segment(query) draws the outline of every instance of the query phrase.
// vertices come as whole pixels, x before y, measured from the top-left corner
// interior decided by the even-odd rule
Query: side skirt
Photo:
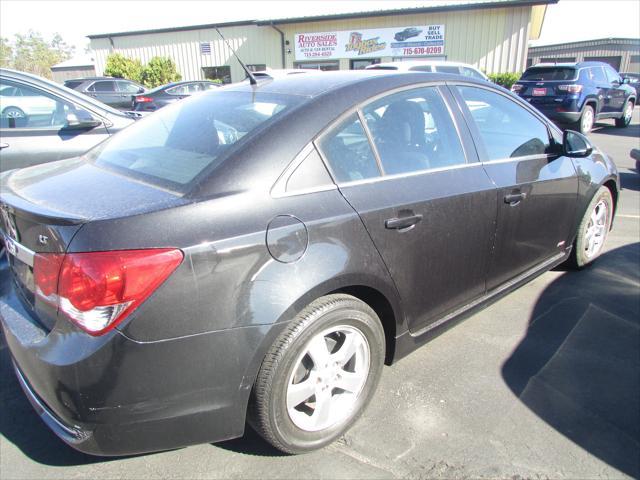
[[[480,297],[437,320],[420,330],[415,332],[407,331],[396,338],[395,353],[392,364],[406,356],[424,344],[440,335],[459,323],[544,273],[562,263],[569,257],[572,248],[570,247],[559,253],[492,290]]]

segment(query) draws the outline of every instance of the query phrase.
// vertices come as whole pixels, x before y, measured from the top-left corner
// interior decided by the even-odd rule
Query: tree
[[[15,69],[36,74],[44,77],[51,78],[51,67],[56,64],[68,59],[74,54],[74,47],[67,45],[59,34],[55,34],[51,41],[47,42],[39,32],[29,31],[26,35],[20,34],[16,34],[12,45],[7,39],[0,39],[0,65],[15,68]]]
[[[128,79],[137,82],[142,82],[142,77],[141,79],[143,68],[142,63],[136,59],[130,59],[118,53],[112,53],[107,58],[104,74],[112,77]]]
[[[4,38],[0,38],[0,67],[7,68],[12,68],[13,64],[13,49],[8,39]]]
[[[181,80],[181,75],[177,72],[175,63],[170,58],[164,57],[153,57],[146,66],[143,67],[141,78],[142,83],[146,86],[151,88],[162,85],[167,83]]]

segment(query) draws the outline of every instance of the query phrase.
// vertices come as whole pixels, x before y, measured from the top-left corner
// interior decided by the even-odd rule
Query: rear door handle
[[[9,144],[7,143],[0,143],[0,150],[5,148],[9,147]]]
[[[523,200],[526,198],[526,193],[522,192],[516,192],[505,195],[504,199],[505,203],[506,203],[513,206],[518,204]]]
[[[385,228],[389,229],[393,229],[401,231],[407,231],[413,227],[422,220],[422,215],[420,214],[413,215],[404,217],[387,219],[385,222]]]

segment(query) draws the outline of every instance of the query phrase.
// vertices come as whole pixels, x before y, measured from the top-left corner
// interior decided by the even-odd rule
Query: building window
[[[211,46],[210,42],[201,42],[200,45],[200,51],[202,55],[210,55],[211,53]]]
[[[265,71],[266,69],[266,64],[248,64],[246,65],[249,71],[254,72],[261,71]]]
[[[315,69],[324,71],[339,70],[339,61],[325,61],[323,62],[294,62],[294,68]]]
[[[220,80],[226,84],[231,83],[231,75],[230,66],[224,66],[206,67],[202,67],[203,73],[206,79],[213,80]]]
[[[350,69],[352,70],[356,70],[363,69],[368,66],[371,65],[380,63],[380,58],[374,58],[372,59],[354,59],[350,60]]]

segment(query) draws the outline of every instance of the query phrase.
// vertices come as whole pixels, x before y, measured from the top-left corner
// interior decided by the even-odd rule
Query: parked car
[[[205,92],[150,114],[83,157],[8,173],[0,179],[2,229],[8,243],[11,285],[0,300],[1,324],[18,379],[40,416],[58,436],[78,450],[106,456],[161,450],[242,436],[247,419],[268,442],[285,452],[299,453],[323,447],[342,435],[361,414],[375,392],[384,362],[395,362],[457,321],[564,261],[580,267],[593,262],[602,251],[615,212],[619,181],[615,164],[578,132],[562,132],[528,103],[490,83],[450,75],[417,73],[387,74],[361,71],[292,75],[253,85],[244,82]]]
[[[634,89],[623,82],[619,74],[609,65],[603,62],[577,62],[579,63],[539,64],[528,68],[517,82],[512,86],[512,90],[538,109],[550,119],[586,134],[590,132],[595,122],[602,119],[615,119],[615,126],[621,128],[626,127],[630,123],[637,96]]]
[[[410,38],[418,36],[418,35],[423,31],[419,29],[414,27],[409,27],[399,32],[395,33],[394,38],[396,41],[403,42]]]
[[[206,90],[220,87],[220,84],[209,81],[186,81],[182,82],[176,82],[163,85],[148,91],[141,95],[137,95],[133,97],[133,111],[154,111],[165,106],[190,96],[195,93],[201,92]]]
[[[630,72],[625,72],[620,74],[623,80],[623,82],[628,84],[635,89],[636,95],[636,100],[640,92],[640,73]]]
[[[395,62],[386,62],[370,65],[364,68],[367,70],[384,70],[420,72],[433,72],[455,74],[461,75],[481,80],[489,81],[488,77],[482,72],[471,65],[457,62],[444,61],[414,60],[407,60]]]
[[[6,69],[0,69],[0,171],[4,171],[80,155],[121,129],[131,124],[134,120],[122,113],[74,91],[42,78],[29,74]]]
[[[128,110],[132,109],[134,96],[148,91],[144,87],[130,80],[107,77],[88,77],[86,78],[66,80],[64,85],[117,109]]]

